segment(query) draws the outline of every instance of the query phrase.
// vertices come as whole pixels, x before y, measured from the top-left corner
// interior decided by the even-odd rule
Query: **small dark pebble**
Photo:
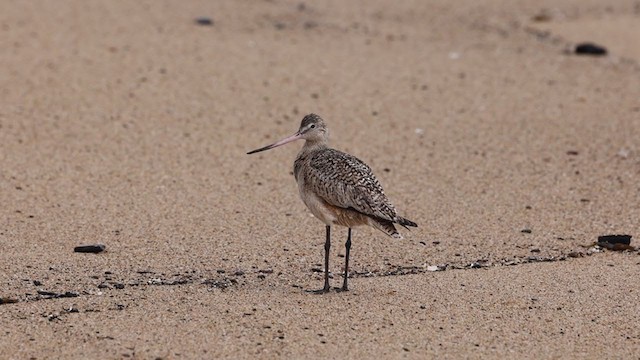
[[[212,19],[208,17],[199,17],[195,19],[195,23],[198,25],[205,26],[211,26],[214,24],[213,19]]]
[[[631,240],[632,236],[630,235],[604,235],[598,237],[598,243],[620,244],[629,245],[630,245]]]
[[[532,231],[531,229],[525,229],[521,230],[521,233],[525,233],[529,234],[533,232]]]
[[[305,21],[303,25],[304,29],[308,30],[311,29],[318,27],[318,23],[314,21]]]
[[[215,271],[219,274],[224,274],[225,272],[225,270],[223,269],[219,269]]]
[[[116,289],[124,289],[125,285],[121,283],[117,283],[113,284]]]
[[[38,280],[33,280],[33,284],[36,286],[41,286],[42,284],[42,282]]]
[[[17,303],[18,301],[17,299],[9,298],[4,298],[0,297],[0,305],[4,304],[8,304]]]
[[[105,250],[106,246],[102,244],[96,244],[92,245],[86,245],[78,246],[74,248],[74,252],[83,253],[99,253]]]
[[[236,276],[241,276],[245,274],[245,272],[241,270],[237,270],[234,274]]]
[[[531,248],[530,252],[535,253],[540,253],[541,251],[540,249],[536,248],[532,249]]]
[[[576,46],[575,51],[576,54],[580,55],[603,56],[607,54],[607,50],[605,47],[591,43],[581,43]]]
[[[542,13],[537,14],[532,17],[532,20],[538,22],[547,22],[551,20],[551,16],[548,13],[544,12],[540,12]]]
[[[79,294],[75,292],[69,291],[63,293],[59,293],[41,290],[38,290],[37,293],[42,296],[49,298],[60,298],[77,297],[80,295]]]
[[[565,153],[568,155],[575,156],[579,155],[579,152],[574,150],[570,150]]]

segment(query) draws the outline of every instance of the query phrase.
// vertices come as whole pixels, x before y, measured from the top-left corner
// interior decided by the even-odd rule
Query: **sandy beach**
[[[0,324],[0,359],[38,359],[375,358],[617,358],[640,358],[640,241],[640,145],[640,8],[637,1],[572,0],[548,1],[465,0],[461,1],[186,1],[0,1]],[[307,113],[319,113],[330,127],[331,146],[359,157],[371,167],[402,216],[419,224],[397,241],[372,228],[355,228],[350,261],[350,291],[315,295],[307,291],[322,288],[324,224],[314,218],[299,198],[292,165],[302,141],[250,156],[247,152],[294,133]],[[333,287],[341,284],[347,228],[334,227],[330,266]],[[631,247],[621,252],[594,245],[600,235],[632,234]],[[608,49],[605,57],[574,54],[576,44],[591,42]],[[106,250],[98,254],[73,252],[76,245],[103,244]]]

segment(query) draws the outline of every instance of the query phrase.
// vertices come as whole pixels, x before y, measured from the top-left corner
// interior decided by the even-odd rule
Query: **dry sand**
[[[640,63],[637,1],[572,0],[550,1],[465,0],[461,1],[189,1],[2,1],[0,11],[0,297],[19,302],[0,305],[0,358],[305,358],[638,358],[640,354],[640,257],[638,251],[590,253],[589,247],[601,234],[639,234],[640,204]],[[322,114],[332,130],[332,146],[360,157],[374,169],[398,210],[420,226],[397,242],[370,228],[357,229],[353,239],[351,292],[315,296],[304,291],[321,287],[324,226],[312,217],[299,199],[291,171],[298,144],[247,157],[246,152],[295,131],[304,113]],[[611,50],[607,57],[580,57],[567,52],[577,41],[596,41]],[[331,261],[334,285],[338,285],[346,230],[335,229]],[[107,251],[98,255],[73,253],[76,244],[105,243]],[[212,17],[213,26],[195,25],[195,17]],[[41,291],[79,296],[48,299]],[[427,266],[445,264],[446,271],[426,272]]]

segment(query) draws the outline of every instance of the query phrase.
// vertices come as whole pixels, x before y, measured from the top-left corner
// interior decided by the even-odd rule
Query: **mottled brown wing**
[[[326,149],[314,154],[310,160],[310,165],[305,172],[305,182],[312,186],[316,194],[332,205],[344,208],[352,208],[364,214],[386,220],[397,222],[397,212],[386,196],[380,184],[369,167],[365,163],[353,156],[333,149]]]

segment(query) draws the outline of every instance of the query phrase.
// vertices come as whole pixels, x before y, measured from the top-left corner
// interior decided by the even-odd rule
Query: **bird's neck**
[[[319,150],[326,149],[328,146],[326,141],[320,141],[306,140],[304,145],[300,151],[299,156],[303,156],[314,152]]]

